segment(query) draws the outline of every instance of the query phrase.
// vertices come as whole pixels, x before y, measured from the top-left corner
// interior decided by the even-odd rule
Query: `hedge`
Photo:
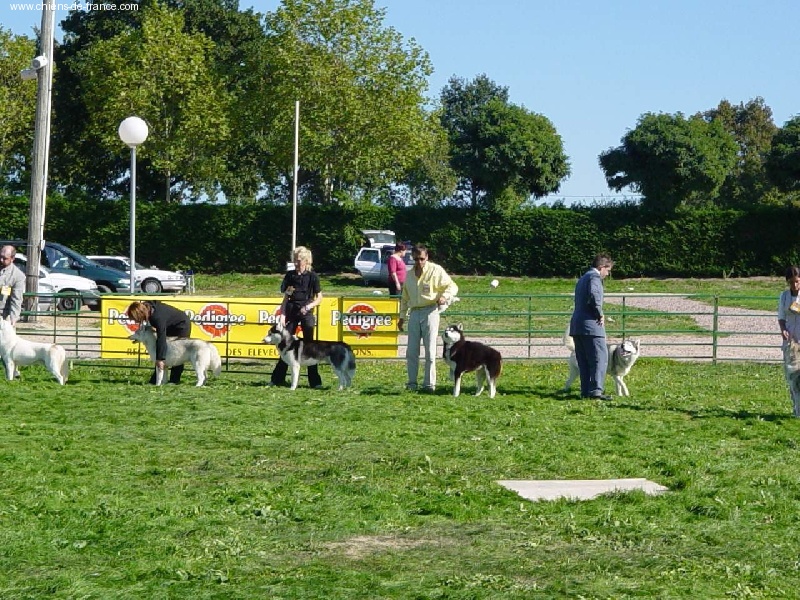
[[[626,204],[588,207],[529,207],[509,214],[451,207],[440,208],[355,206],[299,206],[297,213],[297,243],[311,247],[318,272],[351,271],[363,228],[395,229],[399,239],[428,244],[432,258],[454,273],[542,277],[573,277],[581,274],[597,251],[608,251],[616,261],[616,276],[709,277],[771,275],[782,274],[786,265],[800,263],[800,239],[795,228],[800,212],[797,208],[764,207],[752,210],[682,210],[666,218],[641,212],[638,206]],[[228,272],[263,273],[282,271],[291,251],[292,207],[272,205],[161,204],[141,203],[137,207],[137,260],[146,265],[219,273]],[[86,254],[129,254],[129,206],[127,201],[73,199],[55,195],[48,200],[44,238],[64,244]],[[2,197],[4,213],[0,236],[27,238],[29,205],[25,197]]]

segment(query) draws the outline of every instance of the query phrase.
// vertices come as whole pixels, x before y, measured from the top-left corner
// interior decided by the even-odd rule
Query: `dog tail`
[[[570,333],[570,325],[568,322],[563,338],[563,342],[565,347],[571,352],[575,350],[575,346],[574,341]]]
[[[210,349],[210,366],[213,373],[217,377],[221,374],[222,366],[221,358],[217,348],[214,344],[209,343]]]

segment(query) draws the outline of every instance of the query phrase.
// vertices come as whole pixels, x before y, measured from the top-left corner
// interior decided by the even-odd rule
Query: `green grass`
[[[0,430],[0,520],[0,598],[139,598],[300,599],[757,598],[795,597],[800,583],[799,540],[800,486],[797,476],[800,421],[792,418],[780,367],[756,364],[704,365],[643,359],[627,379],[633,396],[599,403],[557,393],[567,373],[563,363],[508,362],[495,399],[473,397],[474,377],[465,379],[461,398],[453,399],[441,365],[439,390],[432,395],[403,392],[404,366],[399,362],[360,362],[353,391],[336,392],[329,368],[322,369],[327,391],[264,388],[265,375],[224,375],[205,390],[186,385],[157,388],[146,385],[147,371],[77,366],[69,384],[61,389],[38,367],[23,369],[24,381],[0,383],[5,389]],[[663,496],[615,493],[590,501],[527,502],[494,483],[499,479],[619,478],[646,477],[671,488]]]

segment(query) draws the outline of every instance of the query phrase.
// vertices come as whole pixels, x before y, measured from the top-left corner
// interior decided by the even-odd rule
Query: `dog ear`
[[[458,323],[456,326],[456,327],[459,331],[463,331],[463,325],[462,323]]]

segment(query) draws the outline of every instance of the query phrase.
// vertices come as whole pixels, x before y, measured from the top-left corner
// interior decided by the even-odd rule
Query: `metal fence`
[[[730,361],[780,362],[782,357],[781,344],[776,315],[777,297],[753,297],[692,294],[688,295],[623,293],[606,295],[605,310],[609,342],[628,338],[641,340],[643,357],[713,362]],[[464,295],[441,316],[442,328],[451,323],[461,323],[468,339],[485,342],[497,348],[507,360],[548,360],[565,358],[569,353],[564,344],[564,337],[572,310],[572,294],[544,294],[522,295],[481,294]],[[72,312],[50,310],[27,313],[31,320],[21,322],[16,329],[20,335],[61,344],[72,358],[90,361],[99,358],[101,341],[100,323],[101,313],[85,309]],[[272,359],[225,359],[225,368],[233,372],[244,365],[263,366],[265,371],[272,368]],[[397,359],[405,356],[406,338],[400,334]],[[346,296],[349,301],[368,300],[368,296]],[[130,360],[123,362],[119,363],[130,367]]]

